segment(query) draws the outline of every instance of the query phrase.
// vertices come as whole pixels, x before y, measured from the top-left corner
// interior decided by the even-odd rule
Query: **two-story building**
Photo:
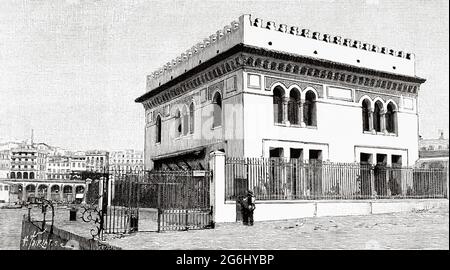
[[[207,168],[209,152],[220,149],[228,156],[245,157],[279,157],[340,162],[355,162],[392,165],[412,166],[418,158],[418,90],[425,80],[415,75],[415,54],[374,45],[369,43],[312,31],[244,15],[200,42],[147,77],[146,92],[135,100],[145,108],[145,169],[198,169]]]

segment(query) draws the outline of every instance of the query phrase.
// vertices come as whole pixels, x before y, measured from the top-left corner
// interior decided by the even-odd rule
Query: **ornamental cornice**
[[[173,87],[162,92],[150,98],[143,102],[144,107],[146,110],[162,104],[174,99],[184,94],[216,79],[232,72],[240,68],[243,64],[242,55],[235,55],[235,56],[225,60],[201,72],[185,81],[178,84]]]
[[[244,54],[245,68],[252,68],[256,70],[269,71],[292,75],[298,80],[309,80],[313,79],[318,80],[326,84],[341,83],[345,84],[353,88],[369,88],[382,94],[386,92],[397,95],[417,95],[420,83],[416,82],[410,82],[376,76],[371,74],[365,74],[348,71],[335,68],[325,67],[313,64],[294,62],[294,56],[286,59],[277,59],[267,56],[262,56],[251,54]]]
[[[241,44],[239,49],[232,49],[241,51],[191,76],[187,79],[167,89],[162,90],[153,96],[151,96],[151,92],[159,89],[157,88],[147,93],[149,97],[142,102],[145,109],[149,109],[169,101],[218,78],[244,67],[263,72],[270,72],[292,76],[297,80],[317,81],[326,84],[331,84],[340,83],[356,89],[363,88],[383,94],[417,96],[420,84],[425,80],[414,77],[407,77],[399,75],[381,72],[355,67],[350,67],[337,63],[325,63],[321,60],[317,59],[313,59],[255,48],[247,46]]]

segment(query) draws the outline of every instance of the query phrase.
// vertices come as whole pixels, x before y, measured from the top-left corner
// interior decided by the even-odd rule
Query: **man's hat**
[[[248,193],[249,195],[253,195],[253,191],[252,190],[248,190]]]

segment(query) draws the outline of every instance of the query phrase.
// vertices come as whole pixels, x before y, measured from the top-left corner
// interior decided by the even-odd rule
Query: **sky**
[[[425,138],[436,138],[439,130],[443,130],[447,139],[449,132],[449,72],[448,55],[449,47],[448,0],[367,0],[229,1],[147,1],[67,0],[63,1],[43,0],[0,0],[0,141],[29,139],[33,128],[35,141],[75,150],[99,149],[110,150],[131,148],[142,150],[144,145],[144,108],[133,100],[145,92],[146,76],[197,43],[236,19],[242,14],[251,14],[262,19],[363,41],[416,54],[416,75],[428,80],[422,85],[419,95],[419,133]]]

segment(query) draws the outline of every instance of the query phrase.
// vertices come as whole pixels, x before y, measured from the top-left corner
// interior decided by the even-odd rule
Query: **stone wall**
[[[24,215],[22,222],[22,230],[21,235],[20,250],[118,250],[119,248],[109,245],[101,243],[95,240],[83,237],[53,226],[46,224],[43,228],[41,221],[30,220]]]

